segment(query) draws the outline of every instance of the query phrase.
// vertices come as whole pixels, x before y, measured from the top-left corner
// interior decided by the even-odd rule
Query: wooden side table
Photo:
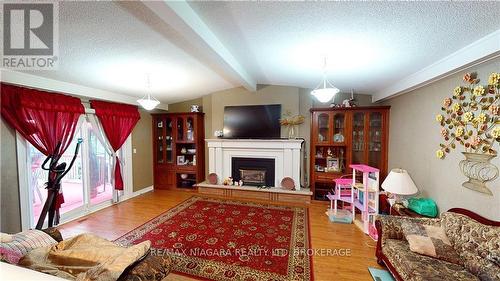
[[[395,203],[397,204],[392,205],[390,211],[390,215],[397,216],[404,216],[408,217],[421,218],[426,217],[411,210],[403,205],[399,203]]]

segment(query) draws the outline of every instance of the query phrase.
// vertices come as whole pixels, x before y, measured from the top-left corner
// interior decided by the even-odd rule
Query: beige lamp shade
[[[412,195],[418,192],[418,190],[415,184],[406,170],[400,169],[393,169],[386,178],[382,184],[382,188],[386,191],[394,194],[401,195]]]

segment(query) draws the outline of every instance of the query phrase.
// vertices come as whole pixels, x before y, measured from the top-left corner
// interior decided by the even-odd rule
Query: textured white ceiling
[[[29,73],[53,79],[138,97],[146,94],[146,74],[150,72],[152,92],[160,101],[167,103],[191,99],[218,90],[234,87],[219,75],[173,43],[180,41],[177,34],[140,3],[121,3],[102,1],[104,2],[60,2],[59,34],[59,69],[55,71],[34,71]]]
[[[296,86],[313,89],[321,78],[323,56],[328,56],[329,79],[344,92],[353,89],[359,93],[371,94],[378,91],[500,28],[500,2],[411,2],[189,2],[191,6],[257,83]],[[215,91],[237,86],[219,67],[205,57],[203,48],[191,44],[169,24],[169,18],[160,18],[139,2],[60,2],[59,39],[60,55],[58,71],[36,71],[31,74],[132,96],[142,96],[146,90],[146,73],[150,73],[154,96],[166,103],[192,99]]]
[[[345,91],[353,89],[357,92],[370,94],[387,87],[396,81],[420,70],[438,60],[500,28],[500,2],[488,2],[468,1],[460,2],[406,1],[399,2],[190,2],[191,6],[254,78],[261,84],[293,85],[308,88],[315,87],[319,82],[322,70],[322,57],[328,56],[329,76],[334,85]]]

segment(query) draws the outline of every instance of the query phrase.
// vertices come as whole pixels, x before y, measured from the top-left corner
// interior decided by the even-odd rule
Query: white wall
[[[9,127],[2,117],[0,119],[0,133],[1,131],[0,142],[1,149],[0,158],[0,178],[0,231],[10,233],[21,231],[21,226],[20,203],[19,198],[18,177],[16,147],[16,135],[15,130]]]

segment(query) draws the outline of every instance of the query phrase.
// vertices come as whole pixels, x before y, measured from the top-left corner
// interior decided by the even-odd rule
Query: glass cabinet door
[[[189,142],[193,142],[195,138],[194,131],[194,120],[191,116],[187,118],[186,123],[186,140]]]
[[[156,162],[160,164],[165,163],[165,153],[164,155],[165,149],[164,134],[165,124],[165,120],[161,118],[157,118],[156,121],[156,141],[155,139],[156,145]]]
[[[173,163],[173,157],[174,159],[173,150],[173,144],[174,146],[173,137],[173,124],[174,120],[170,117],[165,118],[165,128],[166,132],[165,136],[166,156],[166,162],[169,163]]]
[[[180,117],[177,117],[176,125],[177,129],[177,140],[180,141],[185,141],[185,133],[184,122],[184,118]]]
[[[319,115],[317,115],[317,129],[318,127],[317,136],[317,142],[322,143],[327,143],[331,140],[329,139],[330,135],[330,114],[328,113],[322,112],[324,113],[319,113]]]
[[[345,141],[345,114],[343,113],[334,113],[333,122],[333,140],[334,144],[343,144]]]
[[[382,148],[382,112],[371,112],[369,115],[369,131],[368,148],[369,152],[368,161],[368,165],[375,167],[380,167],[381,163],[382,153],[381,154]]]
[[[365,163],[365,156],[364,158],[365,150],[365,112],[354,112],[353,116],[352,141],[352,163],[355,164]]]

